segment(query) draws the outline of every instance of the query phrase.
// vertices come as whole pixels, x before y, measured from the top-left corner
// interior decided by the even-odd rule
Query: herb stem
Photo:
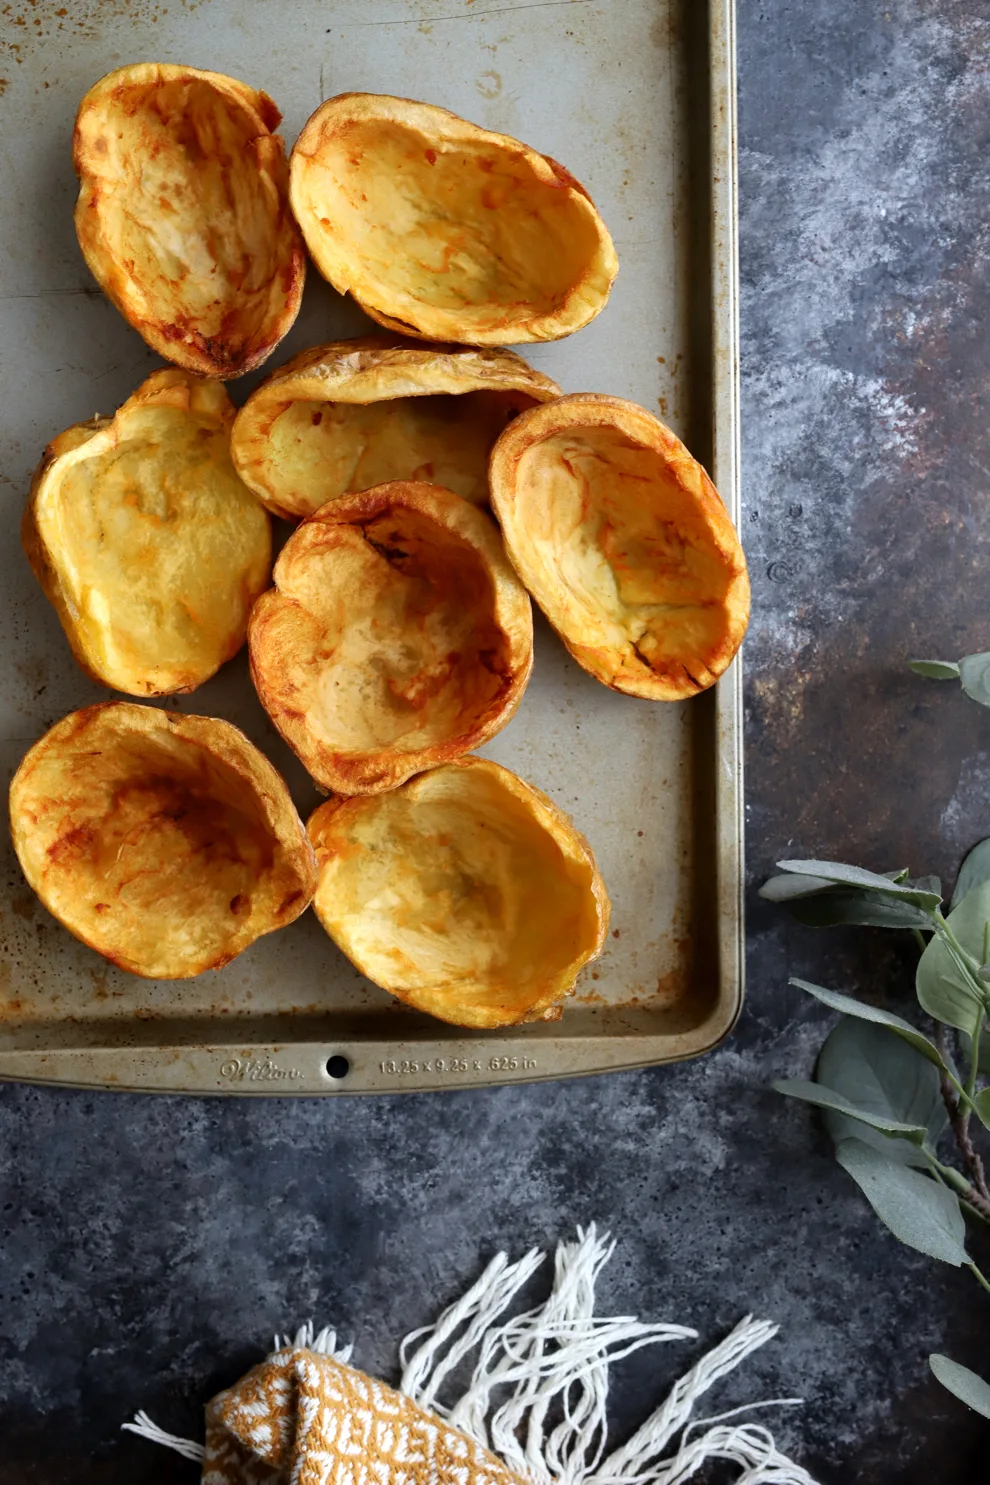
[[[966,1203],[966,1211],[977,1218],[986,1225],[990,1227],[990,1204],[984,1203],[979,1193],[969,1181],[954,1167],[942,1164],[926,1150],[933,1176],[949,1188]]]
[[[927,943],[921,930],[916,928],[911,930],[920,952],[924,952],[927,947]]]
[[[972,1102],[975,1092],[979,1060],[980,1042],[985,1016],[984,1006],[981,1004],[978,1010],[971,1050],[971,1063],[966,1083],[965,1091],[968,1099]]]
[[[948,1114],[954,1137],[966,1170],[971,1180],[970,1189],[961,1193],[969,1206],[986,1220],[990,1221],[990,1188],[981,1156],[974,1146],[969,1130],[972,1094],[967,1092],[950,1072],[943,1070],[940,1078],[942,1097]],[[945,1025],[936,1022],[935,1033],[936,1044],[944,1062],[948,1064],[949,1056]],[[943,1172],[952,1168],[940,1167]],[[958,1186],[948,1177],[951,1184]],[[958,1178],[959,1172],[952,1172]]]
[[[950,956],[955,962],[980,1005],[987,1008],[987,985],[977,976],[980,966],[974,957],[963,947],[939,909],[936,908],[932,916],[936,934],[941,937]]]
[[[983,1288],[990,1294],[990,1283],[975,1263],[970,1262],[968,1266]]]
[[[973,972],[980,967],[974,958],[961,944],[940,909],[936,908],[933,914],[933,920],[936,926],[936,931],[942,935],[955,952],[964,965]]]
[[[950,1056],[945,1040],[943,1023],[935,1022],[935,1041],[946,1065],[941,1074],[943,1098],[953,1097],[953,1092],[966,1106],[970,1112],[975,1111],[975,1103],[953,1071],[950,1064]],[[947,1101],[951,1117],[951,1109]]]

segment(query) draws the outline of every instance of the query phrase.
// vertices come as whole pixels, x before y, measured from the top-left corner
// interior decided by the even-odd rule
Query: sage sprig
[[[930,679],[941,680],[958,679],[967,695],[982,705],[990,707],[990,653],[980,653],[964,657],[957,662],[949,662],[937,660],[916,660],[909,662],[911,671]]]
[[[786,859],[760,890],[761,897],[784,906],[801,922],[814,926],[861,925],[910,931],[921,950],[915,981],[918,1003],[935,1024],[932,1038],[904,1018],[835,991],[795,978],[789,982],[843,1015],[822,1046],[813,1081],[792,1078],[774,1083],[776,1090],[820,1108],[834,1143],[837,1160],[860,1188],[878,1217],[899,1241],[939,1261],[968,1268],[989,1293],[990,1281],[966,1251],[966,1216],[990,1224],[990,1183],[971,1131],[972,1120],[990,1130],[990,926],[990,838],[973,847],[962,864],[947,910],[938,878],[911,878],[906,869],[880,874],[838,862]],[[966,694],[990,708],[990,652],[953,661],[913,661],[911,669],[936,680],[959,679]],[[990,1384],[945,1356],[932,1355],[929,1366],[940,1383],[971,1408],[990,1418]],[[951,1128],[958,1162],[943,1159],[940,1147]]]

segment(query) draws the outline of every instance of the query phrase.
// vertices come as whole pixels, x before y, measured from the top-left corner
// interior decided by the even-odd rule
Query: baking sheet
[[[77,670],[59,625],[20,552],[19,522],[32,470],[46,441],[69,424],[115,408],[159,362],[94,286],[74,238],[71,130],[77,100],[104,71],[137,60],[175,61],[229,73],[270,92],[284,113],[282,132],[289,146],[320,99],[347,90],[390,92],[442,104],[486,127],[511,133],[563,162],[587,187],[614,235],[621,271],[608,307],[590,327],[557,344],[520,349],[568,391],[604,391],[639,401],[669,423],[707,466],[738,523],[733,0],[567,0],[491,5],[485,0],[132,0],[17,0],[0,18],[0,172],[5,208],[0,226],[0,607],[5,652],[0,674],[0,768],[6,785],[28,745],[65,712],[108,697]],[[742,999],[740,675],[738,661],[714,691],[682,705],[653,704],[611,693],[579,669],[539,619],[534,676],[516,719],[483,752],[512,768],[563,805],[592,843],[613,902],[612,931],[602,958],[584,972],[560,1023],[470,1034],[410,1011],[362,978],[334,947],[311,914],[255,945],[223,970],[188,982],[146,982],[116,969],[55,924],[25,884],[5,830],[0,848],[0,1077],[117,1087],[248,1094],[328,1094],[523,1081],[674,1060],[706,1051],[730,1030]],[[232,719],[285,773],[304,818],[320,797],[253,697],[244,653],[193,695],[164,705]],[[365,332],[370,322],[311,271],[300,319],[265,371],[308,345]],[[228,385],[239,403],[266,371]]]

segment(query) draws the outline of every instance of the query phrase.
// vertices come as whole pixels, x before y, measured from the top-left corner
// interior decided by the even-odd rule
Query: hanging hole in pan
[[[351,1066],[348,1058],[341,1054],[336,1054],[329,1057],[325,1065],[326,1071],[329,1077],[335,1080],[342,1080],[349,1074]]]

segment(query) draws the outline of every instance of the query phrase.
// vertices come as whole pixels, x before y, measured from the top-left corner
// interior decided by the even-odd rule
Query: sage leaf
[[[990,1088],[985,1088],[974,1096],[974,1103],[978,1116],[985,1128],[990,1128]]]
[[[843,994],[793,976],[788,983],[810,994],[824,1004],[848,1016],[889,1028],[939,1069],[945,1069],[943,1058],[934,1043],[901,1017]]]
[[[868,926],[898,929],[914,929],[931,931],[933,925],[930,916],[909,902],[860,890],[834,888],[828,892],[820,892],[815,895],[801,896],[787,903],[788,910],[797,921],[812,927],[847,926]]]
[[[774,1080],[772,1087],[780,1093],[837,1113],[885,1134],[904,1137],[919,1146],[923,1141],[927,1132],[923,1125],[910,1124],[882,1114],[875,1114],[863,1108],[859,1108],[843,1095],[819,1084],[801,1079]]]
[[[962,862],[951,899],[951,905],[953,909],[958,906],[971,890],[990,879],[990,840],[983,840],[973,847]]]
[[[781,874],[769,878],[759,889],[758,895],[763,899],[774,902],[788,902],[796,898],[801,898],[825,891],[834,892],[836,888],[833,882],[825,878],[818,878],[792,874]]]
[[[911,660],[908,667],[918,675],[937,680],[949,680],[959,678],[960,668],[957,663],[937,660]]]
[[[917,889],[909,880],[894,880],[900,873],[886,875],[839,863],[813,860],[805,861],[784,860],[776,863],[782,871],[829,881],[844,886],[870,890],[911,901],[914,905],[931,912],[941,904],[941,894]]]
[[[949,1189],[929,1177],[898,1162],[857,1138],[843,1140],[836,1150],[837,1160],[858,1184],[877,1215],[899,1241],[931,1257],[955,1266],[970,1262],[964,1246],[965,1228],[958,1201]]]
[[[942,885],[940,879],[932,874],[920,877],[907,879],[907,884],[917,891],[929,893],[938,896],[941,902],[942,896]]]
[[[936,935],[929,942],[919,961],[916,976],[916,991],[922,1007],[936,1019],[972,1035],[982,999],[941,936]],[[947,922],[958,942],[977,964],[983,963],[987,925],[990,921],[990,879],[974,887],[948,915]]]
[[[990,1418],[990,1385],[974,1372],[943,1355],[936,1353],[929,1357],[930,1368],[938,1381],[954,1396],[973,1410],[986,1418]]]
[[[959,672],[963,690],[974,700],[982,705],[990,707],[990,653],[982,653],[965,657],[959,661]]]
[[[924,1142],[933,1152],[948,1124],[937,1067],[890,1027],[846,1017],[833,1028],[820,1052],[816,1069],[816,1082],[872,1116],[924,1128]],[[892,1139],[867,1127],[855,1128],[851,1118],[840,1110],[825,1111],[826,1124],[836,1145],[846,1138],[858,1137],[906,1163],[925,1163],[925,1158],[908,1139]]]

